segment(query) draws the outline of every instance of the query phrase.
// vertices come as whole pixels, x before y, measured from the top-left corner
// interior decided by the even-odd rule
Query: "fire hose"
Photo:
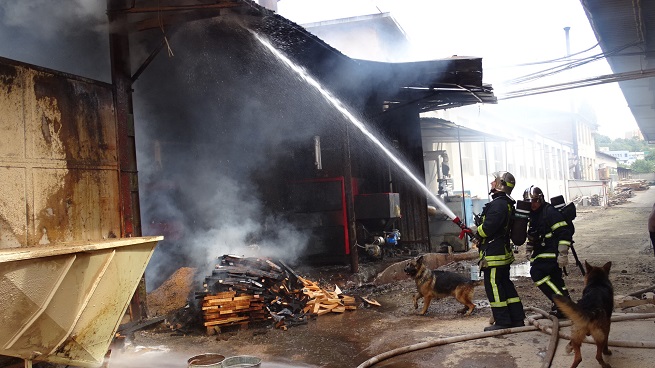
[[[452,219],[452,222],[456,224],[461,230],[459,235],[459,239],[463,239],[464,236],[468,236],[471,241],[475,244],[477,245],[478,241],[473,234],[472,230],[469,228],[467,226],[460,218],[456,216],[456,217]]]
[[[394,349],[377,355],[369,359],[357,366],[357,368],[367,368],[392,357],[427,348],[460,342],[508,334],[540,330],[553,336],[549,344],[549,350],[546,355],[548,359],[544,361],[544,367],[549,367],[554,356],[558,337],[570,340],[570,335],[559,331],[559,327],[570,326],[571,321],[565,321],[559,322],[555,317],[547,316],[554,322],[552,327],[543,326],[536,320],[539,318],[528,317],[528,321],[533,325],[531,326],[516,327],[492,331],[449,337],[406,346]],[[644,348],[655,349],[655,341],[651,342],[642,342],[615,340],[608,340],[608,346],[636,348]],[[643,314],[621,315],[612,316],[611,321],[613,322],[655,318],[655,313],[645,313]],[[548,315],[545,311],[532,307],[526,307],[525,310],[536,312],[543,315]],[[595,344],[591,337],[586,337],[583,342],[591,344]]]

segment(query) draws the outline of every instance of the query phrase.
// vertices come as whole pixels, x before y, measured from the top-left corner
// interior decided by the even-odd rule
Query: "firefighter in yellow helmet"
[[[475,234],[478,240],[480,259],[479,263],[484,274],[484,282],[486,294],[489,299],[494,320],[494,324],[483,329],[489,331],[520,326],[524,325],[525,314],[523,310],[523,306],[513,283],[510,279],[510,266],[514,260],[514,256],[510,241],[510,228],[515,208],[515,202],[510,196],[515,184],[515,178],[511,173],[503,171],[493,173],[493,180],[490,184],[491,201],[485,205],[479,218]]]

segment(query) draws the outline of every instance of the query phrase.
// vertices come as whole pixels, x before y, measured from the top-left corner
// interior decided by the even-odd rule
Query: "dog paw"
[[[603,354],[606,355],[612,355],[612,353],[609,349],[605,349],[607,350],[603,351]]]

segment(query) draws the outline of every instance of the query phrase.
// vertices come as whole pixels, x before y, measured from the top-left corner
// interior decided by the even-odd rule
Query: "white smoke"
[[[95,24],[98,28],[108,20],[105,13],[106,2],[95,0],[32,0],[28,1],[20,0],[3,0],[0,4],[1,21],[8,26],[23,28],[39,39],[54,40],[61,38],[63,31],[76,31],[81,23]],[[106,31],[105,27],[97,30]]]
[[[106,2],[94,0],[2,0],[0,4],[0,56],[11,59],[102,81],[110,81],[110,63],[106,8]]]

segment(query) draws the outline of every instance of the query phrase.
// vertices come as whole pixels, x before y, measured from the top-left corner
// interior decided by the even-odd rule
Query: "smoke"
[[[178,30],[169,40],[176,56],[160,54],[135,84],[135,117],[142,221],[145,235],[166,231],[171,232],[157,248],[145,274],[151,290],[181,266],[194,266],[206,270],[199,276],[206,276],[222,254],[271,257],[293,262],[302,254],[310,236],[287,219],[290,207],[285,201],[288,186],[298,171],[312,172],[312,137],[325,129],[335,129],[333,122],[342,119],[308,86],[261,47],[249,32],[225,16],[218,20],[198,22]]]
[[[0,56],[53,69],[103,81],[110,81],[110,70],[109,47],[107,27],[106,5],[105,1],[89,0],[36,0],[32,1],[14,0],[2,0],[0,4]]]
[[[36,0],[27,1],[17,0],[5,0],[0,5],[0,16],[4,25],[23,29],[37,38],[44,40],[54,40],[67,33],[75,32],[86,27],[79,27],[85,24],[90,25],[97,30],[105,32],[106,28],[99,26],[107,21],[105,13],[106,3],[95,0],[70,0],[66,1]]]
[[[292,72],[287,70],[256,42],[248,30],[230,21],[229,16],[221,16],[219,20],[196,21],[165,32],[175,56],[160,53],[134,84],[134,114],[140,201],[141,223],[144,235],[164,234],[167,238],[159,244],[146,271],[146,281],[149,289],[156,287],[179,267],[190,266],[209,270],[219,256],[228,253],[267,256],[292,261],[301,255],[308,242],[309,234],[290,222],[287,216],[291,207],[286,201],[289,182],[309,177],[313,172],[312,137],[327,132],[334,134],[343,118]],[[105,3],[91,0],[30,1],[9,0],[0,2],[0,56],[102,81],[110,81],[110,60]],[[133,71],[162,39],[161,29],[131,35]],[[332,59],[318,55],[307,55],[303,63],[321,63],[333,88],[356,84],[350,71],[339,71]],[[327,138],[321,140],[326,155],[339,156],[338,140]],[[288,30],[282,30],[278,41],[285,42]]]

